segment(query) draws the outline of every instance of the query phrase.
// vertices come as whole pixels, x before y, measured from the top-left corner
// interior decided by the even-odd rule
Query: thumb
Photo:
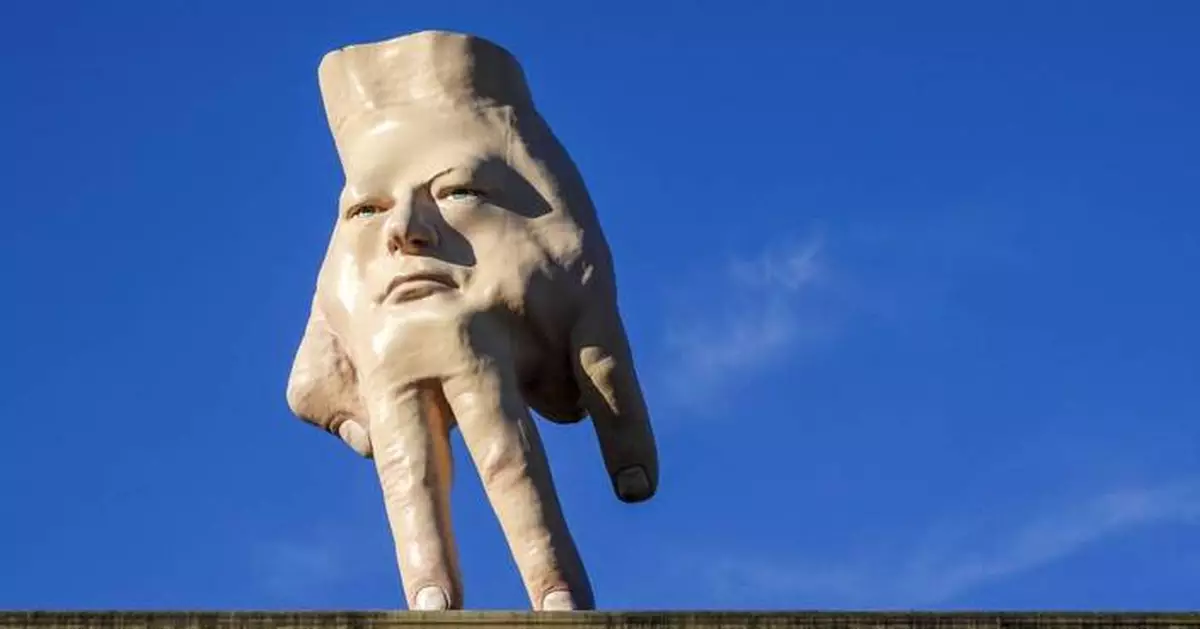
[[[320,311],[314,307],[294,358],[291,372],[288,379],[286,396],[289,407],[296,416],[313,425],[338,436],[361,456],[371,457],[371,447],[366,428],[367,415],[359,393],[357,373],[348,355],[321,315]]]

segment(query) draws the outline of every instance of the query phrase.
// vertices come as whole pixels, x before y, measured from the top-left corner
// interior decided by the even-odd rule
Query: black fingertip
[[[654,495],[655,490],[644,467],[640,465],[634,465],[623,468],[613,475],[612,479],[615,493],[620,501],[627,503],[639,503],[647,500]]]

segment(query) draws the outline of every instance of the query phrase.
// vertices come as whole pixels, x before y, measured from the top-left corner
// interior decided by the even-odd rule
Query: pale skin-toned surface
[[[581,177],[534,107],[518,63],[504,49],[476,37],[444,32],[423,32],[377,43],[346,48],[326,55],[320,69],[322,95],[346,178],[330,243],[319,275],[310,317],[288,384],[288,404],[299,417],[335,434],[362,455],[373,458],[380,479],[406,598],[411,609],[462,609],[463,590],[450,521],[450,430],[458,427],[509,544],[534,609],[593,609],[593,593],[558,501],[545,453],[528,408],[555,422],[572,423],[590,415],[616,496],[629,503],[649,499],[658,487],[656,446],[617,304],[610,253]]]

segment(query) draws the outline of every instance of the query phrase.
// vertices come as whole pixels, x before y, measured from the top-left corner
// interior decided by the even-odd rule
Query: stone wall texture
[[[810,629],[1020,629],[1031,628],[1078,629],[1123,628],[1200,629],[1200,614],[1110,613],[842,613],[662,612],[608,613],[445,612],[435,613],[393,612],[0,612],[0,629],[32,628],[53,629],[401,629],[462,627],[469,629],[529,628],[662,629],[687,628],[724,629],[756,628],[761,629],[805,628]]]

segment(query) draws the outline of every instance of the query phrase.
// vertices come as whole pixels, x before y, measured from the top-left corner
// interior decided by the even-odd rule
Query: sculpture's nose
[[[437,233],[430,221],[425,218],[423,208],[418,206],[419,201],[414,198],[405,203],[397,204],[389,214],[386,230],[388,254],[393,255],[399,253],[407,255],[418,255],[423,253],[437,245]]]

